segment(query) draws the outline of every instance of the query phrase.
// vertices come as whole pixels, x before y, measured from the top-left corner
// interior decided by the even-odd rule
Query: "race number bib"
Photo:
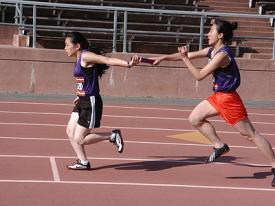
[[[84,78],[82,77],[78,77],[76,78],[77,86],[77,95],[80,96],[85,96],[84,83]]]

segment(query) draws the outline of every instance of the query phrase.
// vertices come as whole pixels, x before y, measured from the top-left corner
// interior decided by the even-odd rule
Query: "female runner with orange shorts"
[[[228,145],[223,143],[218,136],[214,127],[206,118],[221,115],[228,124],[233,126],[238,131],[247,139],[255,143],[260,151],[268,158],[272,166],[273,179],[271,185],[275,188],[275,156],[270,143],[256,131],[247,115],[246,109],[240,97],[236,91],[240,84],[240,75],[238,67],[233,54],[229,47],[227,45],[230,43],[233,36],[233,32],[237,27],[237,22],[232,23],[218,19],[215,19],[208,34],[208,39],[209,47],[195,52],[188,52],[186,47],[178,47],[178,53],[152,58],[155,60],[153,64],[155,65],[164,60],[170,60],[172,61],[181,60],[186,64],[187,68],[195,78],[199,81],[211,74],[213,75],[213,90],[214,92],[208,99],[201,102],[194,108],[189,117],[189,122],[201,132],[206,137],[214,144],[214,150],[205,162],[213,162],[220,156],[226,153],[230,150]],[[209,57],[209,63],[201,69],[196,68],[189,59],[201,58],[205,57]]]

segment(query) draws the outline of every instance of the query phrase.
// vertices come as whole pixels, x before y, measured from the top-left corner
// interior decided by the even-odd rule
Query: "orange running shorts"
[[[245,107],[240,97],[236,91],[232,91],[234,92],[218,92],[214,93],[207,99],[211,104],[225,120],[228,124],[233,125],[247,117],[247,112]]]

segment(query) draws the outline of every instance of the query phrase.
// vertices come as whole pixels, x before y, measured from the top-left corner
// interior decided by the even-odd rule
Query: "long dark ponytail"
[[[89,42],[81,33],[77,32],[72,32],[68,34],[65,36],[71,38],[71,42],[74,44],[78,44],[77,43],[80,45],[80,49],[82,50],[86,50],[94,53],[100,55],[102,55],[102,53],[98,47],[93,43]],[[97,69],[98,76],[101,78],[102,76],[109,67],[105,64],[96,64],[95,63],[94,68]]]

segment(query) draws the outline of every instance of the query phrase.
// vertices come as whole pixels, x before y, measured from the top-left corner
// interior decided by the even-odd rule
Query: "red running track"
[[[114,128],[121,128],[124,136],[125,144],[124,154],[118,154],[113,145],[108,142],[102,142],[94,145],[86,146],[88,156],[92,163],[93,171],[72,171],[66,169],[66,165],[71,163],[76,159],[75,155],[65,134],[65,128],[72,108],[72,104],[0,101],[0,200],[2,206],[25,206],[100,205],[104,206],[115,205],[125,206],[154,205],[162,206],[173,205],[211,206],[220,204],[224,206],[239,205],[243,206],[260,205],[275,205],[275,188],[270,187],[271,177],[269,163],[253,144],[245,140],[219,118],[212,119],[222,139],[231,146],[231,151],[218,162],[205,165],[204,160],[211,151],[213,146],[168,137],[172,135],[195,132],[194,128],[186,120],[190,111],[190,107],[177,106],[113,104],[105,103],[102,131],[110,130]],[[250,117],[257,129],[275,146],[275,109],[248,109]]]

